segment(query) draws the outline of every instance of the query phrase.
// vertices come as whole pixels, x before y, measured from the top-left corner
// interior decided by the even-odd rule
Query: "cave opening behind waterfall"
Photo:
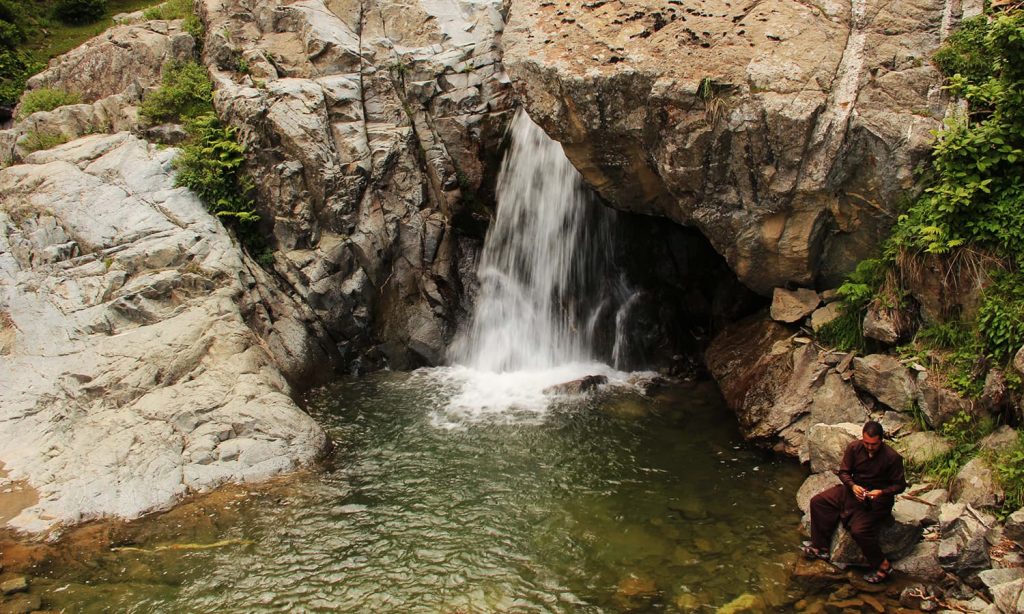
[[[601,362],[623,371],[658,368],[674,374],[692,370],[700,364],[699,355],[716,330],[764,305],[764,299],[745,288],[701,232],[666,219],[611,209],[589,188],[564,154],[561,145],[551,139],[521,110],[510,128],[510,143],[497,178],[495,215],[488,230],[476,272],[479,285],[471,315],[449,349],[449,361],[484,371],[499,372],[549,368],[569,363]]]

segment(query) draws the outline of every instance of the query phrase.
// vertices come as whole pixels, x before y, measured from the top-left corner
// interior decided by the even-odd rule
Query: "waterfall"
[[[610,275],[612,256],[611,212],[593,200],[580,175],[566,157],[560,145],[548,137],[521,109],[511,124],[511,145],[503,163],[497,183],[497,213],[485,241],[478,272],[481,287],[470,325],[453,344],[449,356],[454,363],[482,371],[499,373],[542,369],[594,360],[592,344],[598,317],[620,299],[608,295],[607,282],[618,275]]]

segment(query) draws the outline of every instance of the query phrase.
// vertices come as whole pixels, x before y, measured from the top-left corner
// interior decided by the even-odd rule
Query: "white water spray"
[[[518,422],[543,416],[550,401],[548,387],[587,375],[604,374],[612,385],[625,385],[628,375],[596,360],[592,347],[602,328],[615,328],[604,335],[614,335],[614,356],[623,355],[626,342],[623,332],[630,307],[622,303],[634,293],[612,266],[612,212],[595,203],[577,170],[571,165],[559,144],[551,139],[521,110],[512,122],[510,147],[498,176],[496,217],[486,238],[478,272],[481,287],[470,324],[454,342],[448,355],[454,366],[432,372],[457,388],[444,413],[435,417],[436,424],[450,427],[481,419]]]
[[[558,143],[552,140],[521,110],[513,120],[511,145],[499,175],[497,189],[497,215],[487,236],[478,273],[482,287],[469,329],[453,345],[451,355],[453,362],[483,371],[504,372],[546,368],[592,360],[590,331],[584,314],[598,307],[578,303],[595,294],[611,241],[602,217],[609,215],[592,201],[578,171],[571,165]]]

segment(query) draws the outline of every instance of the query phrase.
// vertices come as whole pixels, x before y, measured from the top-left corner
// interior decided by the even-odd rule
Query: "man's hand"
[[[863,501],[868,492],[867,490],[862,487],[858,485],[854,484],[852,487],[852,491],[858,500]]]
[[[883,494],[882,490],[878,489],[874,490],[868,491],[864,494],[870,499],[873,499],[879,497]]]

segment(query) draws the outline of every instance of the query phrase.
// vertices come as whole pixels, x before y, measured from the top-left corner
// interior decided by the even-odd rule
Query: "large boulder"
[[[806,515],[809,511],[810,500],[816,495],[834,486],[841,484],[841,482],[834,472],[823,472],[821,473],[814,473],[807,478],[798,490],[796,496],[797,506]]]
[[[1005,494],[995,477],[993,469],[980,455],[971,460],[958,472],[951,485],[950,492],[952,500],[957,503],[965,503],[977,508],[998,506],[1005,499]]]
[[[789,342],[786,329],[759,314],[727,328],[713,340],[705,355],[709,369],[721,388],[727,404],[737,415],[741,431],[747,439],[775,447],[778,451],[807,460],[806,435],[812,426],[819,423],[862,422],[870,415],[853,388],[830,364],[830,356],[811,345]]]
[[[998,608],[1000,612],[1007,614],[1016,614],[1024,611],[1024,578],[1011,581],[991,587],[991,591],[993,598],[993,604]]]
[[[189,493],[206,490],[225,482],[259,480],[312,461],[326,448],[326,434],[292,402],[290,389],[261,340],[248,326],[237,303],[245,292],[246,264],[224,228],[189,191],[174,187],[171,161],[176,151],[154,147],[127,134],[91,136],[27,157],[28,163],[0,170],[0,310],[14,337],[6,347],[0,379],[0,461],[11,479],[24,480],[38,492],[38,502],[13,517],[8,526],[31,531],[102,516],[130,517],[167,507]]]
[[[897,358],[887,355],[873,354],[863,357],[855,358],[853,362],[853,382],[855,387],[870,394],[886,406],[897,411],[907,410],[914,403],[917,393],[917,387],[910,371]]]
[[[504,25],[501,0],[477,2],[349,3],[320,0],[249,2],[239,0],[209,0],[197,3],[207,31],[203,54],[215,83],[215,105],[220,115],[239,130],[259,197],[259,212],[278,252],[272,268],[325,325],[323,341],[337,347],[338,358],[352,369],[379,367],[407,368],[440,363],[467,305],[486,219],[480,202],[488,200],[498,168],[497,154],[514,109],[511,87],[502,67],[499,42]]]
[[[917,544],[902,558],[893,562],[894,569],[910,576],[928,581],[937,581],[943,579],[946,574],[939,561],[938,556],[939,543],[935,541],[922,541]]]
[[[795,290],[790,290],[783,288],[775,288],[770,309],[771,319],[785,323],[795,323],[800,321],[812,314],[821,302],[819,295],[813,290],[805,288],[799,288]]]
[[[697,8],[648,0],[628,4],[595,2],[553,3],[542,0],[515,0],[503,39],[504,63],[533,118],[555,138],[591,184],[615,207],[663,217],[700,228],[748,287],[768,296],[774,287],[836,282],[859,260],[874,252],[895,216],[899,199],[914,183],[913,168],[929,154],[933,130],[940,128],[946,106],[939,74],[928,60],[944,35],[940,25],[959,15],[938,0],[912,4],[883,2],[808,4],[769,0],[747,8],[725,0],[709,0]]]
[[[946,570],[963,577],[974,571],[987,568],[990,564],[988,552],[988,538],[996,522],[995,518],[964,503],[947,503],[941,507],[939,518],[940,537],[938,554],[941,565]]]
[[[896,561],[911,553],[919,542],[923,531],[920,526],[912,522],[906,522],[894,513],[893,519],[885,523],[879,531],[879,543],[883,552],[890,561]],[[860,548],[846,529],[840,524],[831,543],[831,561],[838,565],[866,565],[867,562]]]
[[[1024,508],[1021,508],[1009,515],[1006,520],[1004,526],[1004,536],[1022,546],[1024,546]]]
[[[901,438],[894,444],[896,449],[900,452],[908,464],[921,466],[947,453],[953,449],[953,444],[934,431],[924,431],[910,434]]]
[[[916,386],[918,390],[917,401],[927,423],[932,429],[939,429],[945,422],[962,413],[973,414],[974,408],[972,403],[954,391],[946,387],[940,375],[926,371],[922,371],[917,374]]]
[[[819,423],[811,427],[807,439],[808,456],[813,472],[834,472],[838,470],[846,447],[861,436],[863,425],[854,423],[827,424]]]

